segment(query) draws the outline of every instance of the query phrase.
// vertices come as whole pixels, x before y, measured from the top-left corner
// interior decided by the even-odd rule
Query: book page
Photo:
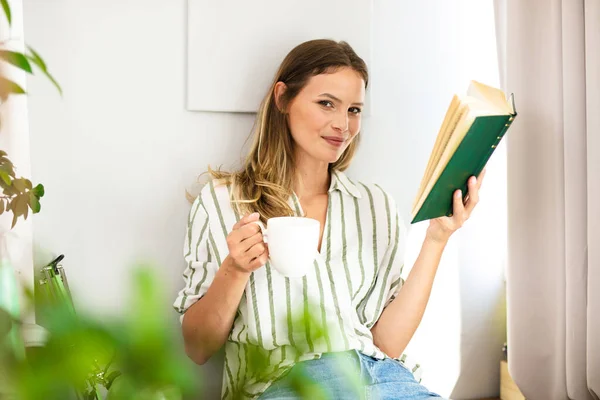
[[[439,161],[427,182],[427,185],[419,197],[415,207],[413,208],[412,215],[413,218],[425,201],[429,193],[459,145],[473,123],[475,117],[476,116],[469,112],[465,112],[457,123],[454,131],[441,156]]]
[[[422,196],[424,191],[431,179],[434,171],[438,166],[440,159],[453,135],[456,130],[459,123],[468,111],[468,105],[463,103],[461,99],[457,96],[454,96],[453,101],[456,99],[458,108],[446,125],[444,131],[439,134],[429,162],[417,194],[413,203],[413,208]]]
[[[447,126],[446,129],[441,138],[438,148],[434,149],[433,159],[434,161],[431,166],[430,170],[426,171],[426,179],[428,182],[434,169],[437,165],[442,154],[445,150],[448,144],[455,132],[458,124],[463,117],[468,111],[468,106],[461,101],[457,111]]]
[[[467,91],[467,95],[479,99],[485,103],[490,105],[490,107],[494,108],[499,115],[507,114],[513,114],[512,105],[507,100],[505,93],[501,90],[476,81],[472,81]]]
[[[440,153],[439,149],[444,147],[453,131],[456,123],[460,117],[461,109],[461,103],[460,98],[456,95],[454,95],[437,137],[423,178],[426,180],[430,174],[431,170],[436,166]]]
[[[416,202],[426,183],[431,172],[435,166],[439,157],[439,148],[446,145],[441,142],[447,142],[449,132],[452,133],[448,128],[452,121],[457,120],[457,114],[460,104],[460,100],[458,96],[454,95],[450,103],[439,131],[432,151],[429,158],[422,180],[419,186],[418,195],[414,201]]]

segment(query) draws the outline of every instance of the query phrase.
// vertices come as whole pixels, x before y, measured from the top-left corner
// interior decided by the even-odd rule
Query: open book
[[[440,129],[412,208],[412,223],[439,217],[452,215],[453,207],[452,196],[455,190],[462,189],[463,199],[467,196],[467,182],[469,177],[479,175],[516,116],[513,94],[508,101],[503,91],[472,80],[466,96],[454,95]]]

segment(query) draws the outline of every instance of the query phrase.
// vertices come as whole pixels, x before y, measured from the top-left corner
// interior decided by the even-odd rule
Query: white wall
[[[61,100],[48,82],[30,80],[31,147],[34,178],[47,186],[41,213],[35,220],[35,238],[44,251],[66,254],[65,264],[77,304],[101,313],[114,313],[123,309],[131,261],[141,258],[154,261],[171,297],[181,285],[183,235],[188,207],[183,191],[208,164],[229,166],[238,164],[254,116],[185,112],[186,1],[128,0],[97,2],[77,0],[25,0],[25,29],[27,41],[41,52],[63,87],[65,95]],[[497,84],[496,61],[493,33],[492,2],[431,0],[423,2],[375,0],[372,76],[372,116],[365,121],[364,140],[350,174],[359,179],[378,182],[394,194],[406,221],[416,189],[452,92],[465,90],[470,78]],[[433,390],[454,398],[480,398],[498,395],[498,364],[505,335],[502,266],[504,254],[504,166],[502,157],[496,157],[486,180],[482,203],[469,224],[454,238],[444,257],[425,318],[409,349],[425,368],[424,382]],[[426,225],[420,224],[411,228],[408,262],[415,257]]]

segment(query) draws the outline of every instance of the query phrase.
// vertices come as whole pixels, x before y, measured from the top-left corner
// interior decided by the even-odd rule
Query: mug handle
[[[268,233],[267,229],[262,222],[263,221],[257,220],[259,221],[252,221],[252,223],[257,224],[259,227],[263,236],[263,242],[267,244],[268,242]]]

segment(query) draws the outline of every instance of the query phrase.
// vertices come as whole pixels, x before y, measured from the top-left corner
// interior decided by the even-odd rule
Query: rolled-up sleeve
[[[184,244],[184,258],[187,265],[183,273],[184,283],[184,287],[179,292],[173,306],[179,313],[184,314],[187,309],[200,299],[207,291],[215,276],[218,266],[215,259],[211,253],[210,242],[210,230],[209,217],[203,202],[201,193],[193,203],[189,215],[188,222]]]

